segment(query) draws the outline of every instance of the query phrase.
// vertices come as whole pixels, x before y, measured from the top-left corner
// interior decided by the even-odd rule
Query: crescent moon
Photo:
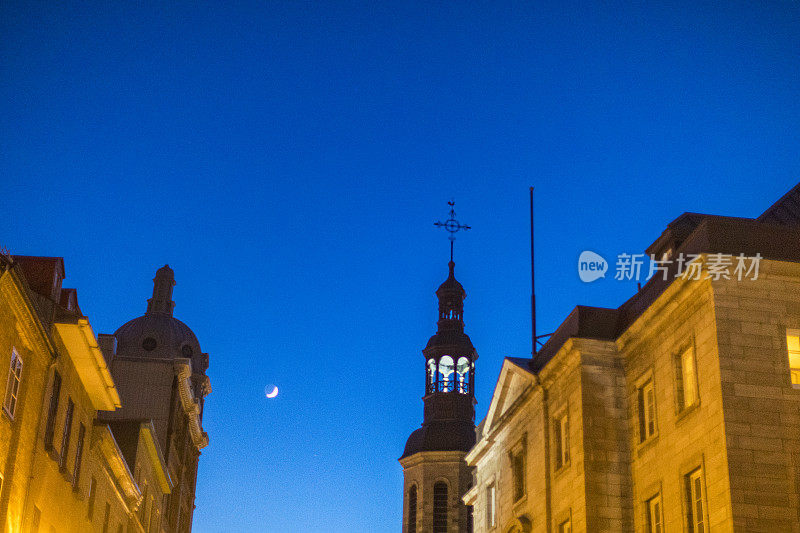
[[[275,398],[278,394],[279,390],[277,386],[274,386],[273,390],[271,392],[267,393],[266,392],[266,397],[269,398]]]

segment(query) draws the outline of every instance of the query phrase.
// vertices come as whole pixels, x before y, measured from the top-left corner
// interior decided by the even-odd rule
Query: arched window
[[[464,394],[470,394],[470,375],[471,365],[470,360],[466,357],[462,356],[458,360],[456,367],[457,379],[457,392]]]
[[[427,384],[427,392],[436,392],[436,381],[437,365],[435,360],[432,358],[427,361],[427,373],[428,377]]]
[[[444,392],[448,392],[454,389],[452,376],[454,369],[454,361],[452,357],[448,355],[443,355],[439,361],[439,391]]]
[[[448,488],[446,483],[441,481],[434,484],[433,491],[433,533],[448,533]]]
[[[417,533],[416,523],[417,521],[417,488],[415,484],[409,489],[408,500],[408,515],[407,533]]]

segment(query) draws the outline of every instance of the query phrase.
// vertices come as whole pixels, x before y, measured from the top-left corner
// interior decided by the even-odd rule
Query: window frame
[[[418,505],[419,491],[416,483],[412,483],[408,490],[407,531],[409,533],[416,533],[417,531]],[[412,504],[412,498],[413,500],[413,507]]]
[[[449,514],[450,492],[449,482],[441,479],[434,482],[432,489],[433,498],[432,499],[433,506],[432,511],[432,523],[433,533],[445,533],[448,531],[450,518]],[[437,488],[442,486],[444,487],[444,532],[441,532],[441,524],[437,524],[437,502],[439,501],[437,498]],[[439,521],[443,518],[439,517]]]
[[[553,416],[553,429],[554,455],[554,471],[559,472],[569,467],[571,461],[569,412],[568,407],[564,407]]]
[[[790,383],[792,387],[797,389],[800,388],[800,366],[796,367],[792,367],[792,355],[796,355],[800,358],[800,351],[791,349],[789,345],[789,336],[798,337],[800,343],[800,329],[796,328],[786,328],[786,333],[785,338],[786,346],[787,360],[789,367],[789,371]],[[795,382],[795,377],[797,377],[797,382]]]
[[[637,381],[635,387],[636,421],[637,447],[641,447],[657,438],[659,433],[658,426],[658,405],[655,388],[655,379],[651,368],[641,376]],[[647,398],[647,394],[648,388],[652,393],[652,406]],[[650,422],[652,422],[652,431],[649,430]],[[648,419],[648,413],[652,415],[652,419]]]
[[[87,520],[92,521],[94,516],[94,511],[96,500],[97,486],[97,482],[96,477],[92,476],[89,483],[87,497]]]
[[[50,400],[48,404],[48,409],[44,437],[44,446],[47,451],[53,450],[53,444],[55,432],[55,427],[58,414],[62,384],[62,379],[60,374],[57,369],[54,369],[53,377],[51,381],[50,394]]]
[[[701,464],[687,473],[683,476],[684,482],[684,523],[688,533],[698,533],[698,525],[702,526],[702,532],[705,533],[709,531],[708,524],[708,507],[707,494],[705,483],[704,469]],[[699,487],[699,501],[701,506],[699,522],[697,519],[696,504],[698,500],[696,491]]]
[[[647,533],[664,533],[663,503],[663,499],[660,491],[646,500],[645,500],[646,528]],[[655,517],[657,520],[654,525],[654,512],[653,505],[656,504]]]
[[[697,352],[696,345],[692,337],[692,340],[681,347],[678,351],[673,354],[673,363],[675,374],[675,395],[676,415],[682,415],[694,409],[700,405],[699,372],[697,361]],[[687,381],[686,368],[687,368],[685,355],[690,352],[690,358],[693,369],[693,387],[691,387],[691,392],[694,397],[692,403],[687,403]]]
[[[16,348],[12,347],[3,405],[3,410],[12,422],[13,421],[17,410],[21,388],[21,381],[23,365],[23,361]]]
[[[86,426],[80,421],[76,444],[75,461],[74,459],[72,474],[72,485],[74,490],[77,490],[79,486],[80,474],[82,463],[83,450],[85,442]]]
[[[527,434],[524,434],[511,448],[508,453],[509,463],[511,474],[512,485],[513,503],[517,503],[525,499],[527,495],[527,481],[526,477],[527,457]]]
[[[65,413],[63,428],[61,443],[58,458],[59,467],[62,472],[66,470],[67,461],[69,453],[69,449],[71,438],[72,426],[74,418],[75,404],[71,397],[68,397],[67,407]]]
[[[496,499],[497,495],[496,490],[496,484],[493,479],[486,488],[486,496],[487,502],[486,507],[487,511],[486,515],[487,523],[487,528],[491,530],[497,527],[497,520]]]

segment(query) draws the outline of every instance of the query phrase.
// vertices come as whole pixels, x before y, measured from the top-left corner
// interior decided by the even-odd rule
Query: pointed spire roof
[[[466,295],[465,291],[461,283],[456,280],[454,273],[455,264],[452,260],[448,263],[449,271],[449,276],[439,287],[436,292],[437,296],[440,298],[451,295],[455,295],[459,296],[463,299]]]

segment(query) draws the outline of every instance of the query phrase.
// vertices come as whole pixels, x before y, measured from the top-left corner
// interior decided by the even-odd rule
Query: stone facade
[[[800,531],[800,388],[791,382],[786,331],[800,329],[800,218],[787,216],[786,201],[799,206],[800,189],[796,188],[758,220],[686,215],[676,220],[648,251],[658,254],[694,253],[705,267],[700,280],[675,278],[672,271],[666,280],[653,280],[619,309],[576,308],[534,359],[506,359],[486,419],[481,423],[479,440],[465,459],[475,470],[475,483],[463,500],[474,507],[474,532],[550,531],[699,531],[699,520],[704,531]],[[757,280],[707,277],[711,253],[762,255]],[[520,496],[512,454],[524,442],[524,491]],[[781,211],[779,223],[770,215]]]
[[[61,288],[65,270],[61,258],[4,256],[0,256],[0,392],[4,401],[0,417],[0,515],[3,519],[0,531],[10,533],[39,531],[75,533],[142,532],[181,533],[191,531],[191,513],[169,515],[170,502],[193,501],[198,450],[193,455],[182,448],[182,459],[167,460],[153,420],[143,416],[135,420],[121,416],[123,405],[115,379],[125,379],[125,372],[112,375],[114,344],[108,335],[97,337],[78,306],[76,290]],[[174,433],[197,434],[203,446],[208,440],[197,423],[200,409],[194,401],[190,362],[170,363],[171,384],[176,383],[176,394],[194,403],[175,401],[164,409],[179,411],[183,424],[175,424]],[[18,385],[14,384],[14,368],[18,368]],[[207,377],[200,385],[207,392]]]

